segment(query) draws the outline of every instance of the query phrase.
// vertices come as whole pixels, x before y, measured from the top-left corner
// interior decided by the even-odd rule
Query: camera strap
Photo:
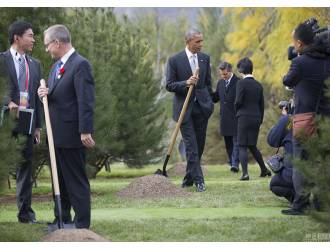
[[[274,154],[278,154],[280,147],[278,147],[276,153]]]

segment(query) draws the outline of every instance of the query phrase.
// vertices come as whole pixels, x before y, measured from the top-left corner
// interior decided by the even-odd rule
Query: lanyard
[[[29,67],[26,59],[25,61],[25,66],[26,70],[25,75],[26,73],[25,89],[26,93],[28,91],[29,79]]]

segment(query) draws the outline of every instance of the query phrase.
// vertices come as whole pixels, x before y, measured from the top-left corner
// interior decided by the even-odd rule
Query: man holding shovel
[[[205,143],[207,126],[208,120],[213,111],[213,104],[211,96],[212,92],[211,80],[210,57],[205,54],[200,52],[203,44],[203,36],[201,32],[195,29],[191,29],[185,35],[186,49],[169,58],[166,73],[166,89],[171,92],[175,93],[173,101],[173,120],[178,121],[182,108],[184,102],[188,92],[188,88],[192,85],[194,86],[184,118],[181,125],[180,129],[186,149],[187,166],[186,173],[182,183],[183,188],[194,185],[199,193],[205,191],[205,186],[203,174],[201,166],[201,159],[203,152]],[[193,73],[198,72],[198,75]]]
[[[71,217],[70,211],[72,206],[75,213],[74,222],[76,228],[89,228],[91,216],[90,193],[90,187],[85,168],[85,148],[89,148],[94,147],[95,143],[91,135],[93,131],[93,113],[95,99],[94,94],[94,82],[90,63],[85,58],[78,54],[72,46],[70,34],[67,28],[63,25],[55,25],[48,28],[44,33],[44,41],[45,49],[56,61],[51,70],[48,80],[48,87],[39,86],[38,94],[41,99],[48,94],[49,112],[53,133],[57,170],[59,182],[62,214],[63,223],[71,223]],[[55,207],[55,224],[59,219],[58,208]]]

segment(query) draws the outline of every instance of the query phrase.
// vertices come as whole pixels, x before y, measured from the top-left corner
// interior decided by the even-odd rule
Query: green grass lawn
[[[287,208],[288,204],[285,200],[277,197],[269,191],[269,184],[270,178],[259,178],[259,169],[255,166],[250,166],[250,181],[246,182],[239,181],[240,174],[231,173],[226,166],[213,165],[207,167],[207,174],[205,178],[207,190],[203,193],[197,193],[193,187],[186,190],[193,194],[189,197],[135,200],[117,198],[116,192],[130,184],[134,178],[152,173],[161,166],[154,165],[141,169],[129,169],[120,164],[112,166],[112,173],[101,172],[96,179],[91,181],[92,197],[92,221],[91,230],[112,241],[299,241],[308,241],[311,234],[326,233],[330,232],[314,221],[308,216],[285,216],[280,213],[281,209]],[[17,211],[15,203],[10,202],[5,204],[0,204],[0,241],[38,241],[46,234],[44,225],[27,225],[17,223],[16,215]],[[53,220],[53,201],[43,201],[33,202],[33,207],[36,212],[38,220],[49,221]],[[35,196],[51,193],[51,187],[46,169],[38,183],[38,187],[33,190]],[[15,189],[6,189],[2,195],[15,196]],[[178,177],[170,180],[179,187],[182,179]]]

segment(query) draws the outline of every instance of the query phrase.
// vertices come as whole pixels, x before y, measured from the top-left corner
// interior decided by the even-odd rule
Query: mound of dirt
[[[89,230],[85,229],[59,229],[46,236],[42,239],[42,241],[47,242],[107,242],[108,240]]]
[[[171,183],[169,179],[161,175],[150,175],[137,178],[125,188],[118,192],[117,195],[122,198],[159,198],[179,196],[181,197],[190,196],[191,194],[177,187],[172,183]]]
[[[170,178],[171,177],[178,177],[178,176],[183,178],[185,176],[186,172],[186,162],[179,162],[174,164],[173,165],[169,170],[168,168],[167,173]],[[202,166],[202,169],[204,176],[207,172],[207,168],[206,170],[205,166]]]

